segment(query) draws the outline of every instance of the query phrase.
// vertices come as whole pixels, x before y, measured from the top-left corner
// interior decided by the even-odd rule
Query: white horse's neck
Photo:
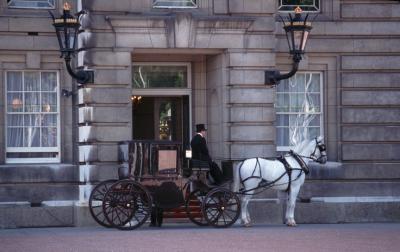
[[[308,164],[311,159],[309,158],[314,151],[316,146],[316,141],[314,140],[307,140],[302,142],[296,146],[295,147],[293,151],[301,157],[306,165]],[[293,157],[291,157],[292,160],[290,161],[297,163]],[[288,161],[290,162],[289,159]]]

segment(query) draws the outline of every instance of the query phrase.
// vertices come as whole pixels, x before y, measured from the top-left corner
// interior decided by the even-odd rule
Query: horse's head
[[[308,157],[312,160],[319,163],[324,164],[327,162],[327,158],[326,147],[321,136],[319,136],[303,145],[301,148],[300,154],[303,156]]]
[[[326,145],[323,143],[323,139],[320,135],[319,137],[317,137],[313,140],[315,144],[314,150],[311,154],[310,157],[312,160],[322,164],[325,164],[327,161]]]

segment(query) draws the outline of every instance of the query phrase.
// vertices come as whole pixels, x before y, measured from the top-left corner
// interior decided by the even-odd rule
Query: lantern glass
[[[290,52],[290,54],[303,54],[304,52],[309,33],[312,28],[311,23],[307,22],[308,14],[304,20],[301,15],[301,8],[296,8],[294,18],[290,13],[287,21],[285,22],[282,17],[282,20],[284,24],[284,29],[286,33],[288,43]]]
[[[61,52],[64,53],[68,53],[66,52],[72,53],[75,51],[76,45],[76,40],[79,27],[79,23],[78,25],[73,25],[65,23],[60,23],[55,26],[58,39]]]

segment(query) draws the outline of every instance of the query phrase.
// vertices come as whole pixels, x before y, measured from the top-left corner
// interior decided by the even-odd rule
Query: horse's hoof
[[[245,223],[244,222],[243,227],[252,227],[252,224],[250,223]]]
[[[291,227],[295,227],[298,225],[294,222],[289,222],[288,221],[287,226]]]

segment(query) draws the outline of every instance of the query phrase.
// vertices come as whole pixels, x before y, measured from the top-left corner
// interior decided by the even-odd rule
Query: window
[[[21,8],[40,9],[54,9],[55,7],[55,0],[7,0],[8,6],[8,7],[13,8]]]
[[[58,72],[19,71],[7,71],[6,77],[6,162],[11,163],[55,162],[60,162],[59,115]]]
[[[276,140],[278,151],[286,151],[300,142],[305,139],[310,139],[323,134],[322,93],[322,73],[298,73],[290,79],[281,81],[281,82],[277,87],[277,98],[275,106],[276,108],[276,127],[277,129]]]
[[[318,12],[320,9],[320,0],[279,0],[279,5],[278,10],[281,11],[292,11],[298,6],[304,11],[314,12]]]
[[[153,7],[156,8],[197,8],[197,1],[195,0],[154,0],[153,3]]]
[[[186,88],[188,81],[188,65],[179,65],[163,64],[157,65],[139,64],[133,66],[133,88],[141,88],[139,89],[148,88]]]

